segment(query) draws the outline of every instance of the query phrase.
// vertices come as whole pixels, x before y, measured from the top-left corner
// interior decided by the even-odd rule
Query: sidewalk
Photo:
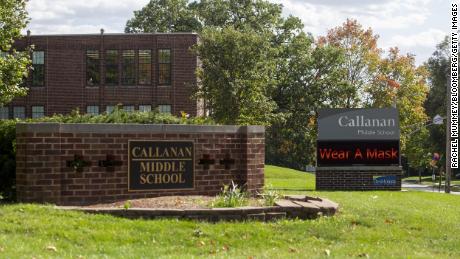
[[[440,192],[437,190],[439,190],[437,185],[433,187],[432,185],[427,185],[419,184],[407,181],[403,181],[402,184],[402,188],[412,190],[422,191],[429,192],[433,192],[445,193],[442,185],[441,190]],[[460,192],[455,192],[451,191],[451,194],[458,195],[460,195]]]

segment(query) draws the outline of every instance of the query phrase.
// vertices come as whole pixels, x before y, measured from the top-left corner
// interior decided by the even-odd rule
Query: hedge
[[[172,115],[159,113],[158,111],[144,112],[127,112],[117,107],[115,110],[108,114],[94,115],[84,114],[80,114],[78,110],[74,111],[69,115],[55,115],[51,117],[46,117],[38,119],[12,120],[0,120],[0,200],[7,201],[15,201],[16,196],[15,191],[15,172],[16,168],[15,153],[15,141],[16,135],[15,130],[17,122],[49,122],[72,123],[127,123],[150,124],[189,124],[206,125],[215,124],[211,119],[202,117],[189,117],[183,112],[181,117],[176,117]]]

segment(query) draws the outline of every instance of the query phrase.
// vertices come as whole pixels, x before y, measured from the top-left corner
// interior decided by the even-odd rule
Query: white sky
[[[429,58],[435,49],[436,44],[440,42],[449,31],[450,13],[450,5],[451,1],[447,0],[269,0],[283,5],[284,14],[297,16],[301,18],[305,25],[305,31],[313,33],[314,36],[325,35],[328,29],[341,25],[348,18],[354,18],[366,28],[371,27],[380,37],[378,45],[385,50],[393,46],[398,46],[402,53],[408,53],[415,54],[417,63],[421,64]],[[147,4],[149,0],[31,0],[28,4],[28,9],[31,21],[28,27],[33,34],[90,33],[98,33],[101,27],[108,33],[123,32],[127,20],[131,18],[134,10],[138,10]]]

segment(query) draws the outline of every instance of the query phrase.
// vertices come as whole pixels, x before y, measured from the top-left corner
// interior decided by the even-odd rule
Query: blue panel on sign
[[[387,186],[396,185],[396,176],[392,175],[388,176],[373,176],[373,181],[374,185],[381,186]]]

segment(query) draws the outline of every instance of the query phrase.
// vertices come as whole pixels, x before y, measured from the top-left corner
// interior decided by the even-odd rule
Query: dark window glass
[[[86,71],[87,85],[90,86],[99,85],[100,83],[100,62],[99,51],[97,50],[87,50],[86,53]]]
[[[118,70],[118,51],[116,50],[107,50],[105,56],[105,84],[108,85],[118,85],[119,81]]]
[[[87,106],[87,114],[94,115],[92,116],[97,115],[99,114],[99,106]]]
[[[44,74],[45,76],[44,69],[44,51],[34,51],[32,54],[32,65],[33,69],[32,74],[32,86],[44,86]]]
[[[41,118],[45,116],[44,107],[42,106],[32,106],[32,118]]]
[[[21,119],[25,119],[25,107],[19,106],[15,107],[13,107],[13,118]]]
[[[170,49],[160,49],[159,52],[158,56],[158,60],[159,66],[158,64],[159,74],[158,80],[159,85],[170,85],[171,83],[171,56]]]
[[[135,51],[133,50],[124,50],[122,53],[122,84],[125,85],[134,85],[135,83],[135,76],[136,78],[135,69]]]
[[[139,50],[139,62],[138,60],[139,66],[139,84],[143,85],[152,83],[151,82],[151,50]]]
[[[4,120],[9,119],[9,108],[7,107],[0,107],[0,120]]]
[[[162,113],[166,113],[171,114],[171,105],[159,105],[158,108],[159,112]]]

